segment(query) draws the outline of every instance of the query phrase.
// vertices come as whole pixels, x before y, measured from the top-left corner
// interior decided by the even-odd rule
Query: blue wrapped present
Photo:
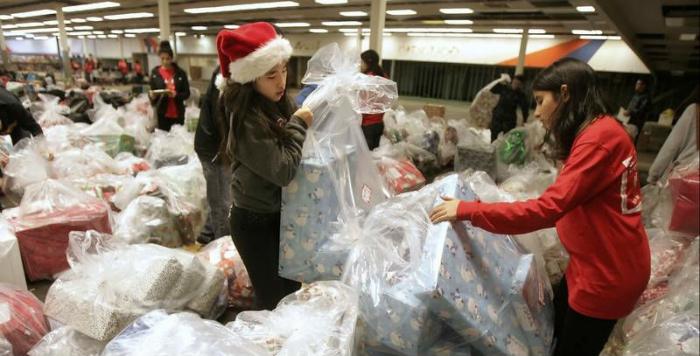
[[[527,295],[521,288],[527,289],[534,276],[528,279],[528,274],[542,271],[529,269],[523,260],[524,253],[510,237],[492,234],[465,223],[442,223],[431,227],[429,233],[444,242],[442,250],[434,257],[440,269],[431,271],[435,289],[431,292],[423,294],[422,298],[434,313],[465,339],[478,354],[501,356],[518,356],[545,355],[543,347],[547,341],[552,322],[548,311],[538,320],[540,325],[523,327],[525,310],[523,303],[529,306]],[[457,175],[451,175],[436,183],[441,194],[469,201],[475,200],[476,196],[466,185],[462,185]],[[551,304],[543,303],[543,307],[537,310],[551,309]],[[534,345],[530,343],[534,340],[540,341]]]

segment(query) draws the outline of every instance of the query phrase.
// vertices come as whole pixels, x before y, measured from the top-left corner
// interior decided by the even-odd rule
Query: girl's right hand
[[[308,127],[310,127],[312,123],[313,119],[313,114],[309,108],[307,107],[302,107],[295,112],[294,115],[302,119]]]

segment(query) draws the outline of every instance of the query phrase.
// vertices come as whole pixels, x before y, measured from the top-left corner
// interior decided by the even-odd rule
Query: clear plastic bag
[[[131,100],[125,107],[126,110],[125,115],[127,122],[133,121],[142,123],[147,132],[153,132],[157,124],[153,109],[147,94],[144,93],[139,95]]]
[[[396,83],[381,77],[360,74],[355,62],[341,52],[336,43],[320,48],[308,63],[308,70],[303,82],[307,84],[318,84],[318,88],[306,98],[305,104],[314,112],[314,121],[308,130],[300,164],[294,179],[282,190],[280,274],[287,278],[306,281],[313,281],[331,275],[313,271],[316,262],[310,263],[305,257],[309,252],[304,246],[316,245],[322,243],[333,222],[364,213],[387,198],[389,191],[373,161],[360,126],[362,113],[377,113],[386,111],[397,99]],[[296,221],[310,216],[309,223],[300,224]],[[294,254],[295,258],[282,258],[286,254]]]
[[[146,154],[145,158],[151,163],[154,168],[159,168],[169,166],[186,164],[194,153],[194,137],[192,133],[188,132],[184,126],[176,125],[168,132],[158,130],[152,135],[150,145]]]
[[[109,111],[110,115],[105,117],[101,118],[87,128],[82,130],[81,134],[97,145],[101,149],[108,154],[113,157],[122,152],[134,152],[135,148],[136,140],[134,136],[128,134],[119,124],[119,119],[117,111],[108,107],[113,111]]]
[[[200,107],[192,106],[187,106],[185,110],[185,126],[189,132],[195,132],[197,128],[201,111]]]
[[[456,155],[454,161],[454,167],[455,171],[460,172],[468,169],[472,169],[478,171],[483,171],[492,176],[495,174],[496,164],[495,149],[490,143],[490,131],[471,128],[465,132],[458,145]]]
[[[122,175],[128,172],[122,169],[115,160],[103,151],[96,147],[88,146],[84,149],[74,149],[62,152],[56,154],[51,164],[52,174],[53,178],[62,179],[86,178],[101,174],[118,174]]]
[[[45,138],[41,137],[35,138],[26,138],[17,143],[9,157],[8,163],[3,169],[3,174],[8,177],[3,191],[8,192],[20,197],[24,194],[24,189],[29,185],[46,180],[50,175],[50,166],[48,160],[50,157]]]
[[[350,287],[338,281],[323,281],[313,283],[282,299],[274,311],[247,311],[239,314],[234,322],[228,323],[226,327],[235,333],[263,348],[272,355],[283,356],[353,356],[354,337],[358,314],[358,298],[356,292]]]
[[[28,356],[100,356],[105,344],[101,342],[88,337],[68,326],[63,326],[48,333],[29,351]]]
[[[698,313],[689,312],[676,315],[665,321],[656,328],[648,329],[638,335],[635,339],[631,340],[628,346],[624,349],[623,356],[663,356],[667,355],[682,356],[696,356],[700,347],[700,326],[698,320],[700,316]]]
[[[70,109],[68,107],[59,103],[60,98],[52,95],[44,94],[38,94],[38,96],[41,101],[41,105],[33,114],[40,126],[45,127],[49,127],[59,125],[69,125],[74,122],[64,115],[69,115]]]
[[[654,229],[648,231],[650,249],[651,255],[651,275],[646,289],[637,304],[641,305],[664,296],[668,291],[668,286],[669,278],[677,272],[682,266],[685,259],[685,255],[688,251],[688,247],[691,241],[675,234],[668,234],[660,229]]]
[[[12,348],[12,346],[4,337],[0,336],[0,356],[13,356],[14,354]]]
[[[12,227],[4,216],[0,214],[0,283],[4,283],[13,285],[21,289],[27,288],[18,242]]]
[[[151,169],[150,164],[143,158],[134,156],[132,153],[126,152],[121,152],[114,157],[114,159],[122,170],[126,171],[130,175],[135,175],[141,172],[147,171]]]
[[[491,122],[493,110],[498,103],[500,96],[491,92],[491,89],[501,82],[510,82],[510,77],[506,74],[502,74],[500,78],[491,82],[477,93],[470,105],[469,110],[469,118],[468,120],[472,126],[482,128],[488,128]]]
[[[226,276],[228,283],[228,304],[231,306],[244,309],[249,309],[253,307],[255,303],[255,296],[253,286],[242,260],[230,236],[225,236],[211,242],[202,248],[197,254],[200,259],[207,262],[220,269]]]
[[[0,284],[0,339],[5,339],[12,347],[15,356],[21,356],[26,354],[45,334],[49,332],[49,327],[46,319],[43,314],[41,302],[30,292],[25,290],[20,290],[13,286],[4,284]]]
[[[109,208],[104,202],[60,181],[50,179],[28,187],[17,211],[17,216],[10,219],[18,240],[26,275],[29,280],[47,279],[68,268],[65,252],[68,245],[69,233],[73,231],[84,231],[92,229],[104,232],[111,232]]]
[[[229,355],[252,356],[273,356],[262,348],[245,339],[216,322],[205,320],[194,314],[185,312],[168,315],[165,311],[155,310],[141,317],[128,327],[118,336],[108,343],[101,356],[166,356],[177,355],[200,356],[224,356]]]
[[[90,337],[102,341],[108,341],[139,316],[156,309],[179,310],[192,310],[208,317],[215,317],[225,303],[226,282],[223,273],[200,262],[196,256],[186,251],[171,249],[151,244],[129,245],[114,237],[90,231],[86,233],[72,233],[67,256],[72,269],[61,275],[50,288],[46,298],[45,313],[51,318],[69,326]]]
[[[141,243],[153,243],[168,247],[179,247],[184,243],[177,229],[174,217],[170,212],[166,201],[157,197],[145,196],[139,196],[131,202],[119,215],[115,224],[114,235],[130,244]]]

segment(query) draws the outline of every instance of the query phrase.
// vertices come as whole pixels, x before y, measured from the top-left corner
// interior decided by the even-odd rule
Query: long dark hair
[[[296,108],[285,92],[280,101],[274,102],[266,98],[254,89],[253,81],[245,84],[231,83],[226,86],[219,98],[218,108],[219,124],[222,136],[219,153],[225,162],[231,162],[237,141],[241,134],[246,134],[241,131],[245,120],[264,120],[263,126],[268,130],[267,134],[277,139],[280,145],[290,138],[287,133],[278,123],[278,119],[289,119]]]
[[[384,77],[385,73],[383,69],[379,64],[380,59],[379,54],[375,51],[370,49],[361,53],[361,58],[367,65],[367,71],[371,72],[375,75]]]
[[[532,87],[533,91],[548,91],[553,93],[559,104],[553,114],[552,125],[547,136],[553,146],[556,158],[564,160],[568,157],[576,137],[582,127],[598,116],[609,113],[610,111],[604,100],[597,82],[595,72],[588,64],[572,58],[565,58],[557,61],[539,73],[533,81]],[[561,100],[561,88],[565,83],[568,88],[568,100]]]
[[[174,59],[174,53],[170,44],[169,41],[165,40],[167,41],[161,41],[159,45],[158,54],[159,55],[164,53],[169,54],[170,57]]]

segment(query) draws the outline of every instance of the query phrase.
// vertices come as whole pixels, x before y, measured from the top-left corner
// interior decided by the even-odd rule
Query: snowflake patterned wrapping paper
[[[552,321],[549,316],[540,321],[539,313],[551,313],[551,291],[541,293],[536,288],[534,300],[529,300],[532,293],[527,289],[533,287],[542,288],[542,271],[529,261],[529,255],[523,255],[511,238],[488,233],[464,223],[442,223],[432,227],[429,233],[444,241],[441,256],[434,256],[440,267],[433,277],[436,289],[423,295],[423,299],[439,317],[465,338],[473,348],[486,355],[522,356],[535,355],[547,355],[546,350],[542,350],[551,340]],[[467,187],[461,184],[457,175],[451,175],[437,183],[441,194],[469,201],[475,200],[475,194]],[[532,339],[538,343],[532,344]]]

